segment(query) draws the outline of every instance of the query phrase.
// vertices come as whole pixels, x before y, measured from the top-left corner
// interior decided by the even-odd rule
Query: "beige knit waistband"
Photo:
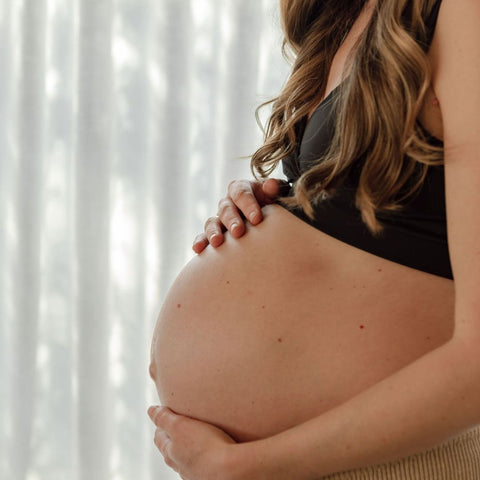
[[[323,480],[480,480],[480,425],[453,438],[430,450],[404,458],[400,460],[375,466],[352,470],[323,477]]]

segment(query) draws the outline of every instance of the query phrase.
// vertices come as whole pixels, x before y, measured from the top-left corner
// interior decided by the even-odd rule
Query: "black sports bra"
[[[346,179],[330,198],[323,200],[315,205],[315,217],[313,221],[299,208],[293,209],[292,213],[321,231],[346,243],[376,255],[413,268],[453,280],[447,242],[444,173],[443,166],[429,167],[423,186],[403,206],[398,212],[378,213],[377,217],[384,227],[382,234],[376,237],[372,235],[361,219],[360,212],[355,205],[355,194],[358,184],[360,168],[352,168]],[[332,140],[335,127],[336,100],[340,89],[336,87],[319,105],[308,122],[304,120],[304,130],[295,153],[282,161],[284,173],[290,183],[295,182],[303,172],[311,168],[313,162],[323,156]],[[439,0],[435,5],[432,13],[426,22],[430,44],[433,34],[441,1]],[[442,145],[442,141],[425,132],[428,141],[433,145]]]

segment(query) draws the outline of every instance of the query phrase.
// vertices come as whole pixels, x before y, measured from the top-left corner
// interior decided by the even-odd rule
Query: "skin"
[[[217,249],[210,248],[190,261],[177,276],[163,302],[153,336],[151,357],[152,373],[161,403],[178,413],[214,424],[241,442],[265,438],[323,413],[391,374],[450,339],[453,332],[453,281],[397,264],[349,246],[315,229],[278,205],[267,205],[261,209],[265,219],[256,227],[246,224],[247,232],[241,239],[232,239],[227,233],[225,244]]]
[[[473,0],[443,0],[430,55],[434,72],[432,85],[442,113],[444,140],[448,239],[455,284],[455,332],[450,340],[387,378],[321,415],[272,437],[237,445],[220,430],[201,422],[177,415],[165,408],[155,407],[148,411],[157,428],[155,442],[168,464],[188,480],[231,479],[314,479],[338,471],[391,461],[432,447],[480,422],[480,302],[478,292],[480,281],[480,263],[478,206],[480,201],[480,128],[478,113],[480,109],[480,34],[480,4]]]

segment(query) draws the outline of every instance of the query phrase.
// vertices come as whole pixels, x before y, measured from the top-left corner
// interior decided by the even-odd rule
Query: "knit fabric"
[[[480,425],[445,442],[434,448],[424,452],[410,456],[400,460],[375,466],[347,471],[323,477],[322,480],[480,480]]]

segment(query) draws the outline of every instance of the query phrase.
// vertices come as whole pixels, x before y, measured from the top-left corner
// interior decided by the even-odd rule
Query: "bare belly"
[[[177,412],[215,424],[229,433],[239,442],[272,435],[322,413],[389,375],[449,339],[453,331],[454,290],[452,281],[402,266],[347,245],[316,230],[279,206],[272,205],[263,208],[265,219],[259,226],[248,228],[246,235],[237,240],[227,235],[225,243],[217,249],[209,247],[185,266],[168,292],[156,324],[152,349],[152,370],[161,402]]]

